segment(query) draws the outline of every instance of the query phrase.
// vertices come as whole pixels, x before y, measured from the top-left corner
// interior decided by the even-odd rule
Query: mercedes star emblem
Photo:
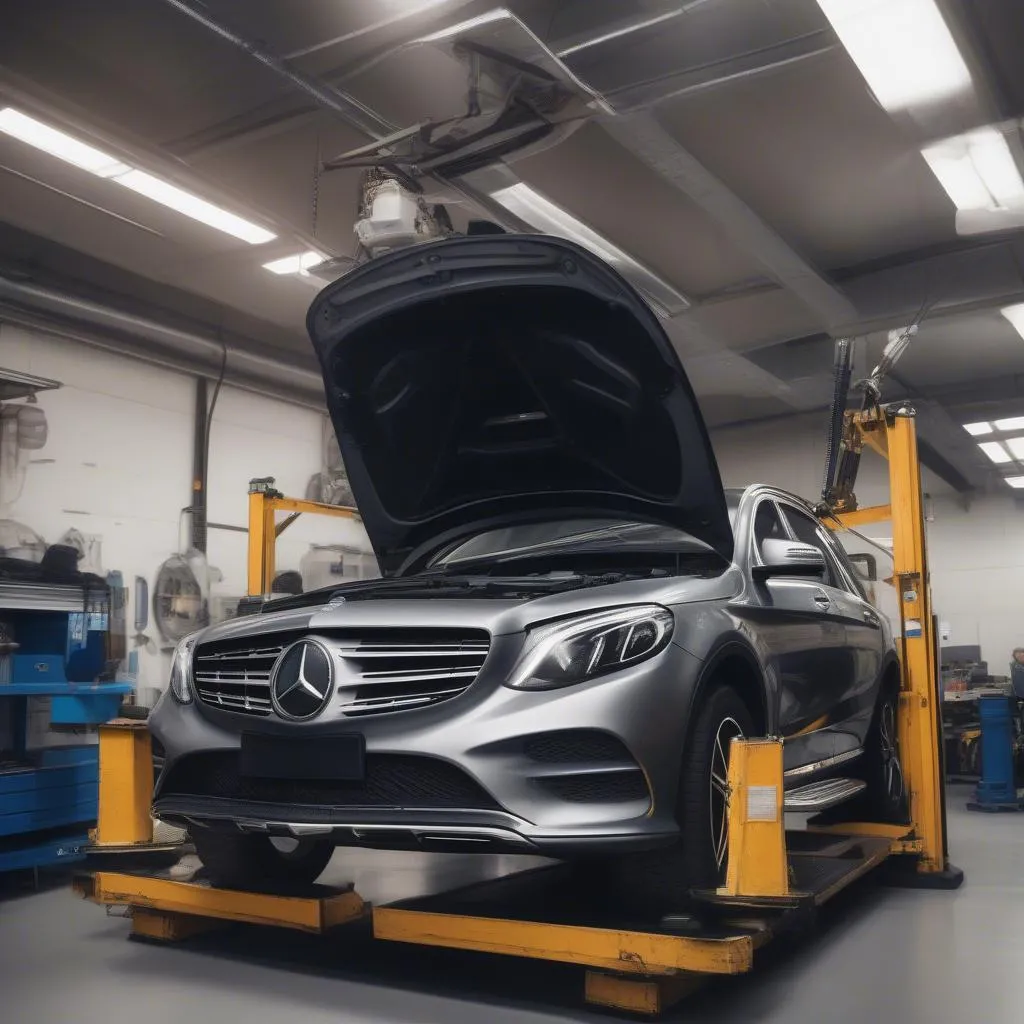
[[[331,696],[334,673],[331,655],[321,642],[311,639],[303,639],[287,647],[280,656],[272,669],[270,683],[272,705],[279,716],[292,720],[305,720],[320,714],[326,706]]]

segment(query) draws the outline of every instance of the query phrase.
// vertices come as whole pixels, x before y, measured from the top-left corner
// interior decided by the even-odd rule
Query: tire
[[[333,845],[322,839],[279,840],[277,844],[265,835],[237,834],[196,827],[190,834],[207,876],[213,885],[228,888],[253,890],[308,887],[313,884],[326,867],[334,851]]]
[[[745,702],[732,687],[720,686],[711,691],[700,706],[683,753],[676,816],[681,832],[679,843],[672,847],[619,857],[609,867],[616,903],[647,914],[665,915],[685,910],[690,902],[689,890],[715,887],[724,881],[727,858],[727,799],[724,785],[728,768],[728,746],[732,739],[752,735],[755,722]]]
[[[893,687],[883,687],[867,739],[860,775],[867,785],[857,804],[869,820],[898,824],[909,823],[909,809],[900,753],[898,730],[899,691]]]

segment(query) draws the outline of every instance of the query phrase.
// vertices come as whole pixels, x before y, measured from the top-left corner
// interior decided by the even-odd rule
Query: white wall
[[[1024,514],[1009,492],[978,495],[966,510],[951,488],[924,470],[925,509],[930,520],[927,527],[933,597],[936,613],[950,628],[949,644],[979,644],[993,674],[1006,674],[1012,648],[1024,645],[1024,594],[1020,593],[1024,570]],[[819,497],[824,460],[825,417],[821,414],[716,431],[711,435],[726,486],[742,486],[754,482],[777,484],[814,501]],[[888,501],[887,471],[882,460],[868,452],[863,458],[856,491],[862,506]],[[888,523],[864,528],[863,533],[878,539],[892,538]]]
[[[34,528],[50,544],[71,528],[102,537],[103,571],[120,570],[129,586],[139,574],[153,583],[161,562],[187,544],[187,521],[181,522],[180,510],[191,503],[192,447],[195,383],[189,376],[41,333],[0,323],[0,366],[61,381],[64,387],[39,394],[39,405],[46,413],[50,433],[45,448],[31,453],[22,493],[7,515]],[[224,386],[217,402],[211,434],[209,485],[209,519],[246,527],[248,480],[255,476],[274,476],[281,491],[303,497],[310,477],[320,469],[323,418],[318,412]],[[303,517],[284,534],[278,545],[278,569],[296,568],[310,543],[367,544],[361,526],[342,520]],[[208,545],[209,562],[224,574],[212,592],[240,596],[246,589],[246,534],[210,530]],[[140,687],[164,687],[167,653],[140,653]],[[148,635],[158,636],[152,623]]]

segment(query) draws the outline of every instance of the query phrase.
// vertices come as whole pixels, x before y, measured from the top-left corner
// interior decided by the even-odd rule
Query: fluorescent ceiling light
[[[0,131],[62,160],[104,178],[114,177],[127,171],[131,168],[113,156],[80,141],[13,108],[0,108]]]
[[[679,313],[690,305],[689,301],[672,286],[635,260],[632,256],[524,183],[520,182],[491,193],[491,197],[521,220],[540,232],[572,241],[584,247],[615,268],[645,294],[652,303],[667,315]]]
[[[1011,477],[1005,477],[1004,479],[1007,484],[1013,488],[1018,489],[1024,488],[1024,476],[1015,476]]]
[[[311,269],[325,262],[327,257],[320,253],[313,251],[308,251],[303,253],[285,257],[263,264],[263,268],[271,272],[279,275],[300,274],[305,275]]]
[[[512,17],[511,13],[505,8],[497,8],[477,16],[447,27],[423,37],[418,41],[423,42],[438,42],[453,38],[473,29],[498,21],[507,19]]]
[[[819,5],[842,43],[881,105],[888,110],[903,110],[926,104],[950,99],[971,88],[970,73],[934,0],[818,0]]]
[[[1015,459],[1020,460],[1024,460],[1024,437],[1016,437],[1005,440],[1005,444]]]
[[[252,244],[262,244],[276,238],[274,233],[147,172],[138,169],[69,135],[24,114],[12,107],[0,109],[0,130],[68,163],[119,184],[177,212]]]
[[[964,424],[964,429],[973,436],[980,436],[990,434],[994,431],[991,423],[985,422],[976,422],[974,423]]]
[[[1024,429],[1024,417],[1012,417],[995,421],[995,426],[998,431],[1011,431]]]
[[[1012,461],[1011,457],[1002,444],[998,442],[985,442],[979,444],[979,448],[986,454],[991,461],[997,464],[1002,464]]]
[[[134,169],[114,179],[120,184],[177,212],[222,231],[250,244],[260,244],[273,240],[276,235],[259,226],[180,188],[141,170]]]
[[[1022,337],[1024,337],[1024,303],[1020,303],[1004,307],[1000,310],[1001,314],[1006,318]]]
[[[993,210],[1019,210],[1024,207],[1024,182],[1004,134],[994,126],[981,128],[922,148],[922,155],[946,192],[960,211]]]

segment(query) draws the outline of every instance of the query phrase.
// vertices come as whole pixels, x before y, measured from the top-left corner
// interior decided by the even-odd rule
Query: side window
[[[815,518],[793,507],[787,507],[785,513],[796,539],[802,543],[816,547],[822,552],[826,562],[826,571],[822,581],[828,586],[841,589],[848,589],[838,570],[833,553],[821,535],[819,523]]]
[[[759,557],[762,557],[762,546],[765,540],[772,539],[789,539],[775,503],[769,500],[762,500],[757,507],[754,520],[753,529],[754,542]]]
[[[863,584],[861,576],[850,560],[842,543],[834,533],[826,527],[822,527],[831,551],[844,570],[849,584],[845,589],[851,589],[863,599],[867,600],[867,592]]]

